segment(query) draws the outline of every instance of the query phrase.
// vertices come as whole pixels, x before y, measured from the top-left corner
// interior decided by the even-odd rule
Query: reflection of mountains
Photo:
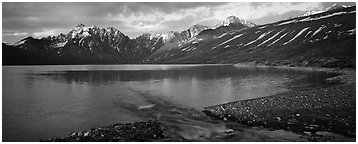
[[[222,78],[233,77],[238,78],[243,77],[263,75],[270,77],[271,76],[275,76],[295,78],[305,76],[307,81],[312,81],[313,77],[314,81],[320,81],[328,76],[327,74],[315,72],[308,72],[288,70],[277,69],[257,68],[239,68],[232,66],[224,65],[226,66],[211,66],[189,67],[182,67],[174,69],[162,70],[161,69],[157,70],[98,70],[76,71],[71,71],[51,72],[39,74],[42,76],[45,76],[52,79],[56,81],[68,83],[77,82],[103,83],[104,82],[127,81],[144,81],[165,79],[180,80],[190,80],[194,78],[200,80],[220,79]]]
[[[77,71],[70,71],[52,72],[40,74],[41,76],[45,76],[55,80],[68,83],[75,82],[96,82],[100,83],[103,82],[126,81],[144,81],[153,80],[168,79],[172,79],[176,80],[197,78],[200,79],[210,79],[226,77],[231,76],[237,74],[237,69],[232,66],[226,66],[208,67],[204,66],[202,67],[184,67],[176,69],[162,70],[102,70]]]

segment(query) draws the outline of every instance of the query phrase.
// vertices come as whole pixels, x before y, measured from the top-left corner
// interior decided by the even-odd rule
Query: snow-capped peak
[[[163,34],[157,33],[151,33],[153,34],[149,34],[150,41],[151,40],[157,38],[158,38]]]
[[[86,25],[81,23],[77,25],[76,28],[80,28],[85,27],[85,26]]]
[[[340,5],[334,4],[330,7],[326,8],[325,12],[326,11],[330,11],[338,9],[346,8],[349,6],[344,5]]]
[[[78,24],[69,34],[72,39],[76,37],[86,37],[99,34],[101,35],[105,34],[108,35],[112,35],[122,37],[124,37],[124,34],[115,28],[113,27],[103,28],[99,28],[96,26],[95,25],[91,26],[87,26],[83,24]]]
[[[204,25],[197,24],[190,27],[190,28],[181,32],[181,34],[186,35],[188,39],[189,39],[196,36],[197,35],[201,32],[207,29],[209,29],[209,27]],[[190,35],[187,34],[190,33]]]
[[[91,28],[95,28],[95,26],[87,26],[81,23],[82,24],[79,24],[70,32],[71,38],[75,38],[77,36],[82,37],[86,37],[92,35],[89,33],[90,29]]]
[[[142,34],[142,36],[147,37],[151,40],[154,39],[158,39],[163,38],[161,39],[165,42],[163,43],[172,42],[185,41],[190,39],[194,37],[204,30],[208,29],[210,27],[204,25],[196,24],[187,29],[180,32],[172,31],[166,32],[168,33],[163,33],[163,34],[151,32],[151,33]]]
[[[253,23],[244,19],[236,17],[237,16],[230,16],[228,17],[224,20],[223,20],[215,26],[216,28],[222,26],[227,26],[231,24],[231,23],[236,24],[240,24],[238,23],[245,25],[249,27],[253,27],[257,25]]]
[[[189,28],[191,30],[195,29],[196,30],[204,30],[210,28],[208,26],[197,24],[194,25]]]
[[[295,17],[291,17],[293,18],[302,17],[306,16],[313,15],[320,13],[322,13],[328,11],[336,10],[337,9],[347,8],[349,7],[345,5],[341,5],[333,4],[333,5],[327,8],[323,11],[322,10],[316,11],[308,11],[302,15]]]
[[[172,31],[164,34],[152,32],[143,34],[140,36],[146,37],[150,40],[160,40],[158,39],[162,38],[162,40],[166,42],[169,39],[174,36],[174,32]]]

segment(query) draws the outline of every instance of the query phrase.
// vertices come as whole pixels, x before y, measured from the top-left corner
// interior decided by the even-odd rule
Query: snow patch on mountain
[[[193,38],[198,35],[198,34],[204,30],[208,29],[209,27],[202,25],[197,24],[192,26],[188,29],[184,30],[180,32],[171,31],[167,33],[161,34],[157,33],[153,34],[147,34],[148,37],[149,35],[149,40],[158,39],[156,40],[163,39],[161,40],[165,43],[174,43],[185,42]]]
[[[316,14],[324,12],[325,11],[309,11],[305,13],[302,15],[302,17]]]
[[[258,47],[262,45],[271,40],[277,36],[282,32],[286,29],[284,29],[280,31],[273,36],[269,38],[260,44],[255,47]]]
[[[294,20],[292,20],[280,23],[281,24],[277,24],[274,26],[279,26],[289,24],[294,22],[298,22],[297,21],[295,18]]]
[[[225,33],[221,35],[217,38],[220,38],[228,34],[226,33]]]
[[[229,42],[240,37],[246,33],[242,33],[242,34],[237,35],[230,39],[222,43],[217,46],[212,48],[213,49],[214,49]]]
[[[268,27],[268,25],[264,25],[266,26],[262,26],[256,29],[262,29]]]
[[[249,27],[253,27],[257,25],[253,23],[244,19],[236,17],[237,16],[230,16],[228,17],[217,24],[216,23],[215,28],[217,28],[221,26],[229,26],[231,24],[241,24],[245,25]]]
[[[342,11],[336,12],[329,14],[325,14],[318,16],[314,16],[317,14],[323,13],[328,11],[332,11],[338,9],[344,8],[348,8],[348,6],[342,5],[337,5],[335,4],[333,5],[325,10],[326,11],[309,11],[300,16],[293,17],[288,19],[289,20],[275,25],[276,26],[289,24],[301,22],[312,21],[328,18],[334,16],[336,16],[349,13],[353,13],[357,12],[355,10],[347,12],[348,11]],[[306,17],[302,19],[298,19],[302,17]]]
[[[356,29],[352,29],[345,32],[349,34],[349,35],[353,35],[356,34]]]
[[[321,25],[321,27],[320,27],[315,31],[311,37],[315,36],[316,34],[326,27],[325,25]]]
[[[342,24],[334,24],[334,27],[338,27],[342,26]]]
[[[333,4],[333,5],[325,9],[325,11],[330,11],[340,9],[346,8],[349,7],[345,5],[341,5]]]
[[[318,17],[311,17],[313,18],[309,17],[299,20],[299,22],[310,21],[318,20],[327,18],[338,15],[346,14],[348,12],[335,12],[337,13],[333,13],[331,14]]]
[[[288,32],[284,34],[280,36],[281,37],[277,39],[268,45],[269,46],[273,45],[274,44],[280,40],[288,34],[291,32]]]
[[[290,40],[282,44],[283,45],[285,45],[293,41],[294,40],[304,32],[310,28],[311,27],[308,27],[303,29],[298,33],[297,33],[295,37],[294,37]]]
[[[92,29],[95,29],[96,27],[97,26],[92,26],[88,27],[83,24],[80,24],[76,26],[75,29],[73,29],[70,33],[72,39],[76,38],[76,36],[79,37],[85,37],[90,36],[92,35],[88,32]]]
[[[53,46],[58,47],[64,47],[66,45],[68,41],[66,41],[64,42],[57,43]]]
[[[309,35],[312,31],[309,31],[305,36],[305,38]]]
[[[256,39],[244,45],[245,46],[249,45],[261,39],[272,32],[274,30],[271,30],[262,34]]]
[[[207,26],[197,24],[195,25],[194,25],[188,29],[186,31],[188,31],[190,32],[190,34],[189,38],[191,38],[197,35],[201,32],[207,29],[209,29],[209,27]],[[185,31],[181,32],[182,33],[186,34],[184,33]]]
[[[25,39],[23,40],[22,40],[13,44],[14,46],[18,46],[23,44],[28,40]]]

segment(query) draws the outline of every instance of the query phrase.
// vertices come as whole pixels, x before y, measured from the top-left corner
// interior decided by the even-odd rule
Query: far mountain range
[[[132,39],[113,27],[104,28],[100,28],[96,26],[87,26],[83,24],[78,25],[68,33],[45,37],[39,39],[31,37],[25,38],[15,43],[10,45],[3,43],[3,65],[32,65],[55,64],[154,64],[213,63],[232,63],[249,62],[270,65],[308,66],[331,67],[355,67],[356,23],[356,6],[349,7],[338,5],[334,5],[324,11],[311,11],[302,15],[272,23],[262,25],[258,25],[243,19],[231,15],[212,28],[202,25],[194,25],[185,30],[178,32],[173,31],[166,33],[146,33]]]

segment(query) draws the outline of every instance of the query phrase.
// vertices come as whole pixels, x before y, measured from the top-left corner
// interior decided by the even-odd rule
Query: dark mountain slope
[[[99,28],[95,26],[89,27],[82,24],[77,26],[67,34],[62,34],[55,36],[38,39],[30,37],[26,38],[3,50],[4,54],[11,53],[15,51],[20,51],[23,53],[28,52],[26,62],[23,57],[17,57],[17,53],[12,55],[4,57],[3,61],[4,65],[9,64],[13,61],[17,61],[16,64],[89,64],[112,64],[131,63],[135,63],[142,59],[143,57],[148,56],[143,50],[136,46],[135,42],[113,27],[105,28]],[[43,62],[39,59],[43,57]],[[47,62],[48,58],[52,61]]]
[[[184,47],[181,47],[181,51],[191,50],[177,58],[165,58],[163,54],[145,62],[152,63],[225,63],[254,62],[264,64],[295,65],[314,66],[333,67],[337,66],[346,67],[355,67],[355,30],[356,26],[355,21],[355,6],[346,8],[333,10],[322,13],[280,21],[275,23],[235,31],[227,32],[221,36],[189,44]],[[176,51],[172,51],[165,54],[168,55],[175,55],[180,52]]]
[[[222,35],[231,31],[236,31],[247,28],[251,27],[256,26],[256,25],[250,22],[233,16],[229,16],[224,20],[217,24],[217,27],[213,29],[208,28],[208,29],[203,30],[199,33],[193,37],[190,38],[185,41],[175,41],[162,46],[160,49],[151,55],[145,58],[142,62],[146,63],[154,61],[160,63],[164,58],[165,60],[179,58],[186,55],[197,48],[198,47],[204,45],[212,40],[222,36],[224,36]]]
[[[41,51],[40,53],[34,50],[35,51],[28,51],[24,49],[18,48],[14,46],[9,45],[2,43],[2,47],[3,57],[2,59],[3,65],[27,65],[40,64],[44,65],[53,64],[61,64],[60,62],[61,60],[62,62],[61,57],[47,53],[44,53],[47,51]]]
[[[195,25],[181,32],[173,32],[166,34],[143,34],[135,39],[131,39],[113,27],[105,28],[99,28],[95,26],[86,26],[82,24],[79,24],[67,34],[61,34],[57,36],[51,36],[39,39],[37,39],[30,37],[24,39],[6,48],[4,54],[14,53],[14,51],[18,51],[22,53],[28,53],[26,57],[26,61],[24,61],[24,57],[18,55],[24,55],[22,54],[14,54],[4,57],[3,62],[5,65],[12,64],[87,64],[120,64],[139,63],[144,58],[152,54],[160,48],[167,44],[168,46],[172,43],[180,41],[181,42],[185,41],[195,36],[209,27],[201,25]],[[40,62],[42,58],[45,62]],[[46,61],[47,59],[51,59],[51,61]]]

